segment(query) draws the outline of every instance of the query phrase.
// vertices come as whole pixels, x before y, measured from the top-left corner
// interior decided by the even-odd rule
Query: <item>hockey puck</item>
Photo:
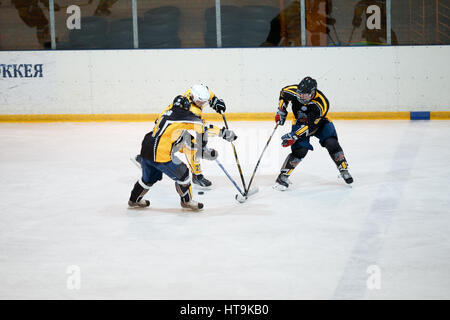
[[[203,195],[205,193],[202,191],[198,191],[199,196],[200,195]]]

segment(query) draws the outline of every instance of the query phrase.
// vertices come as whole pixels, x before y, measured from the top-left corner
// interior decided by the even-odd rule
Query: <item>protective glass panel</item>
[[[450,0],[401,0],[399,1],[392,1],[392,25],[396,32],[398,44],[410,45],[423,44],[450,44]],[[392,44],[396,44],[393,40]]]
[[[206,27],[205,13],[208,8],[214,8],[215,4],[215,0],[206,0],[202,1],[198,0],[190,1],[168,0],[157,0],[153,1],[147,0],[137,0],[139,23],[139,48],[198,48],[205,47],[204,34],[204,30]]]
[[[300,33],[300,9],[299,1],[279,0],[267,0],[263,1],[249,0],[242,1],[234,0],[221,0],[221,41],[222,47],[249,47],[272,46],[299,46],[301,42]],[[215,12],[209,12],[206,18],[207,22],[207,26],[205,34],[205,40],[208,47],[215,47],[217,44],[215,20]]]
[[[133,48],[132,2],[131,0],[55,0],[55,13],[56,49],[125,49]]]
[[[30,49],[34,50],[51,48],[48,4],[48,0],[0,0],[0,50],[23,50]]]
[[[436,3],[436,43],[439,44],[446,44],[446,45],[450,44],[450,0],[437,0]]]
[[[380,0],[306,0],[306,33],[308,46],[331,46],[354,45],[383,45],[387,44],[386,21],[386,0]],[[392,30],[392,42],[395,38],[395,34]]]

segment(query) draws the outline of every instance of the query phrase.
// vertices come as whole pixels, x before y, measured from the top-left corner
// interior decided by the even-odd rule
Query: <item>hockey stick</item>
[[[242,171],[240,163],[238,159],[238,158],[235,146],[234,145],[232,141],[231,143],[236,161],[241,180],[243,185],[244,191],[246,190],[246,186]],[[221,113],[226,129],[229,129],[228,124],[226,120],[225,115],[224,113]]]
[[[235,195],[235,198],[238,202],[243,203],[248,197],[249,196],[257,192],[258,192],[258,188],[253,189],[249,192],[242,192],[242,191],[239,187],[236,182],[230,175],[219,161],[216,158],[216,161],[219,166],[233,184],[239,192],[239,193]]]
[[[237,194],[236,198],[240,203],[241,201],[243,202],[247,199],[250,194],[249,195],[249,190],[255,176],[255,174],[258,168],[263,155],[269,144],[279,124],[277,123],[265,146],[257,163],[254,170],[249,183],[248,188],[244,194],[242,199],[237,199],[239,198]]]
[[[215,159],[218,165],[226,175],[236,188],[242,196],[244,194],[235,181],[226,170],[223,166],[218,160],[219,159]]]

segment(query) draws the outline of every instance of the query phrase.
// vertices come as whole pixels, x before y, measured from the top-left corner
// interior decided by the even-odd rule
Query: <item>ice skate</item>
[[[211,188],[212,183],[201,174],[197,175],[193,174],[192,177],[192,181],[195,187],[201,189],[208,190],[212,189]]]
[[[181,204],[182,208],[189,209],[197,211],[198,210],[202,210],[204,206],[203,203],[198,202],[194,200],[191,200],[187,202],[181,201]]]
[[[347,184],[349,184],[353,183],[353,179],[349,172],[347,171],[349,170],[340,170],[340,174],[343,179],[344,179]]]
[[[133,208],[137,208],[142,207],[140,208],[147,207],[150,205],[150,201],[148,200],[140,199],[139,201],[135,202],[134,202],[130,200],[128,202],[129,207]]]
[[[292,183],[288,178],[288,176],[282,173],[277,177],[276,182],[276,183],[273,187],[274,189],[279,191],[283,191],[287,190],[290,184],[292,184]]]

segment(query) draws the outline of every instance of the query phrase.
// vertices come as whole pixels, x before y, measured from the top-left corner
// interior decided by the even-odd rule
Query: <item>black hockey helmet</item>
[[[317,81],[308,76],[309,77],[306,77],[299,83],[297,91],[298,96],[297,98],[301,103],[305,103],[312,99],[314,94],[317,89]]]
[[[182,96],[184,95],[179,95],[177,96],[176,96],[172,104],[173,107],[177,107],[183,109],[187,111],[190,111],[190,106],[191,104],[187,97]]]

